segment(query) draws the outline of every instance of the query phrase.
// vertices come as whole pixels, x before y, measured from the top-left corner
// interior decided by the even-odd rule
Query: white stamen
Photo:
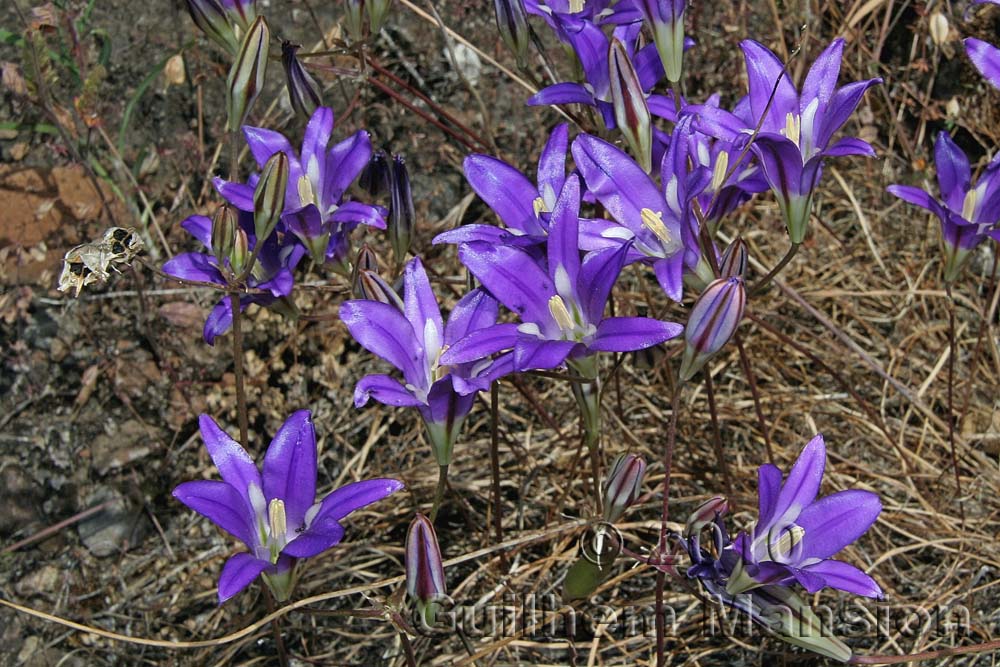
[[[285,505],[282,499],[274,498],[270,503],[268,507],[268,515],[271,538],[277,542],[283,542],[287,531],[287,522],[285,509]]]
[[[729,165],[729,153],[724,151],[717,156],[715,164],[713,168],[713,173],[710,187],[713,192],[717,192],[723,185]]]
[[[551,315],[562,331],[572,331],[574,327],[573,321],[564,301],[559,295],[553,295],[548,302],[548,307]]]
[[[542,212],[548,212],[544,201],[542,197],[538,197],[533,200],[533,208],[535,216],[539,217]]]
[[[644,207],[641,211],[641,219],[643,226],[650,230],[660,241],[664,249],[668,251],[674,248],[675,243],[671,234],[663,222],[661,212],[656,212]]]
[[[976,212],[978,198],[976,189],[970,189],[966,194],[963,202],[962,217],[966,220],[972,222]]]
[[[795,143],[797,147],[800,141],[801,127],[801,119],[798,115],[791,112],[786,113],[786,123],[784,132],[785,136]]]
[[[307,176],[303,175],[297,180],[297,190],[301,206],[305,206],[311,203],[315,204],[316,202],[314,193],[311,182]]]

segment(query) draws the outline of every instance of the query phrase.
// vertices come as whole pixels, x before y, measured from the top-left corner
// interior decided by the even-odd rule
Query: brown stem
[[[429,518],[432,524],[433,524],[442,503],[447,485],[448,473],[449,465],[439,465],[439,474],[433,503]]]
[[[238,292],[234,291],[229,294],[232,316],[234,369],[237,403],[237,408],[241,442],[244,448],[248,448],[248,417],[245,392],[243,361],[243,343],[241,327],[240,297]]]
[[[990,318],[990,307],[996,295],[998,262],[1000,255],[994,251],[989,284],[980,317],[980,323],[968,373],[970,384],[974,384],[985,334]],[[962,424],[969,408],[973,392],[969,391],[964,394],[963,404],[958,416],[957,423]]]
[[[750,360],[746,352],[740,333],[736,332],[734,338],[740,354],[740,360],[742,369],[749,386],[753,400],[755,411],[760,429],[764,439],[768,460],[773,466],[775,463],[773,449],[770,437],[769,429],[763,412],[759,393],[754,372],[751,367]]]
[[[713,434],[713,445],[716,457],[723,474],[727,497],[733,502],[734,494],[731,472],[724,454],[715,398],[714,386],[709,365],[702,368],[702,374],[704,378]]]
[[[749,290],[747,297],[749,299],[758,295],[771,281],[791,260],[797,254],[800,244],[796,243],[792,243],[788,250],[779,262],[759,281]]]
[[[950,454],[956,486],[956,495],[959,502],[960,516],[963,526],[965,521],[961,482],[956,451],[955,434],[955,426],[956,416],[954,412],[954,373],[955,357],[957,349],[956,338],[955,316],[956,304],[951,291],[951,283],[945,283],[945,289],[948,299],[949,326],[948,335],[949,352],[948,359],[947,386],[947,413],[948,435]]]
[[[404,106],[457,140],[467,148],[472,151],[476,151],[477,147],[468,139],[415,105],[407,100],[389,86],[373,76],[369,76],[367,80],[368,82]]]
[[[944,657],[1000,650],[1000,640],[993,641],[967,646],[953,647],[900,656],[875,655],[869,656],[863,656],[855,655],[848,661],[852,664],[866,664],[877,665],[898,664],[916,661],[936,660]]]
[[[280,667],[288,667],[289,663],[286,647],[282,636],[281,627],[281,617],[276,617],[271,624],[274,640],[276,645],[277,655]],[[275,601],[270,589],[264,586],[264,594],[267,610],[269,615],[274,613],[276,609]]]
[[[499,382],[492,382],[490,389],[491,430],[490,449],[490,458],[492,481],[493,524],[496,542],[503,543],[503,533],[501,507],[500,471],[499,460]],[[505,553],[501,552],[501,569],[506,572],[507,566]]]
[[[663,496],[659,548],[659,554],[658,558],[662,561],[667,555],[669,506],[669,499],[673,452],[676,439],[676,433],[680,395],[683,384],[678,384],[674,389],[671,406],[671,416],[666,445],[663,458],[664,473],[662,490]],[[665,581],[665,573],[661,570],[657,573],[656,588],[656,601],[655,614],[657,667],[665,667],[665,638],[664,615],[664,601],[663,597]]]

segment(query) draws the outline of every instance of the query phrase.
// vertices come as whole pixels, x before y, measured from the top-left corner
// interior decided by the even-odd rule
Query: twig
[[[709,409],[711,426],[713,431],[713,445],[716,457],[723,474],[727,497],[733,502],[734,490],[731,473],[726,459],[724,455],[723,446],[718,418],[713,381],[711,375],[710,365],[706,364],[701,371],[704,378]]]
[[[499,456],[499,383],[495,381],[491,384],[490,391],[491,429],[490,450],[490,458],[492,478],[492,485],[493,519],[495,538],[498,543],[503,541]],[[501,553],[501,569],[506,572],[507,566],[505,554]]]
[[[683,384],[675,385],[671,405],[671,417],[663,459],[664,473],[662,488],[663,497],[662,502],[660,537],[658,548],[659,552],[659,561],[667,557],[667,548],[669,537],[668,523],[669,515],[669,499],[673,452],[676,438],[676,434],[680,396]],[[661,568],[657,573],[656,590],[655,621],[657,666],[666,667],[665,654],[664,597],[665,574]]]
[[[240,297],[238,292],[234,291],[229,294],[232,314],[234,370],[238,417],[241,441],[244,448],[248,448],[248,418],[245,393],[243,361],[243,344],[241,326]]]

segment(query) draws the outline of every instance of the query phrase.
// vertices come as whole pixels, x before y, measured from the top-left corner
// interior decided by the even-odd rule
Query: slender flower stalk
[[[201,480],[183,483],[173,490],[174,497],[244,543],[250,550],[230,557],[223,568],[218,587],[219,603],[226,602],[261,575],[279,601],[288,599],[294,582],[296,560],[315,556],[338,544],[345,534],[340,521],[352,512],[378,501],[402,488],[402,483],[392,479],[375,479],[344,485],[316,501],[317,461],[315,434],[310,412],[302,410],[289,417],[275,435],[264,457],[263,470],[259,470],[245,449],[221,429],[211,417],[203,414],[198,420],[209,455],[219,470],[223,481]]]
[[[226,96],[229,131],[236,132],[243,125],[263,87],[265,78],[269,54],[270,31],[264,17],[257,17],[244,35],[238,53],[227,78]]]

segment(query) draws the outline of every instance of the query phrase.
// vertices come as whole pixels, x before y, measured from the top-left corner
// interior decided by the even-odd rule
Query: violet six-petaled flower
[[[404,487],[395,479],[373,479],[344,485],[316,502],[317,458],[314,428],[309,411],[295,412],[280,428],[266,451],[261,472],[243,447],[222,430],[209,415],[200,415],[199,426],[209,454],[221,474],[222,480],[201,480],[182,483],[172,491],[174,497],[244,543],[250,550],[230,557],[223,567],[218,586],[220,604],[233,597],[261,575],[279,600],[286,599],[290,591],[296,559],[313,557],[339,543],[345,533],[340,521],[350,513],[382,499]]]
[[[1000,219],[1000,154],[988,165],[974,186],[971,180],[971,168],[967,157],[946,132],[941,131],[935,143],[935,160],[941,200],[937,199],[924,190],[916,187],[896,184],[888,187],[890,193],[910,203],[929,210],[939,218],[944,242],[944,278],[948,283],[957,278],[971,251],[988,237],[1000,241],[1000,231],[996,228]]]

